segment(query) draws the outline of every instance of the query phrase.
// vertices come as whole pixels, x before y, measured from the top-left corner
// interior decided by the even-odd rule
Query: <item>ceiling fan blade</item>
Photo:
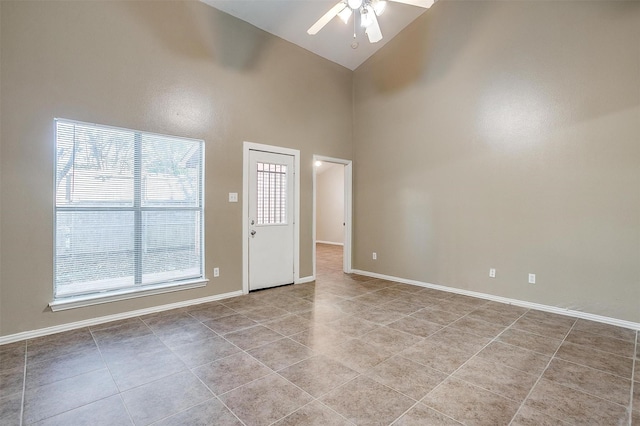
[[[388,0],[394,2],[406,4],[419,7],[426,8],[430,8],[435,2],[435,0]]]
[[[318,33],[322,28],[347,6],[344,2],[341,1],[334,6],[314,24],[306,31],[310,35],[314,35]]]
[[[370,43],[376,43],[383,38],[379,24],[376,16],[372,9],[368,12],[371,16],[372,21],[370,25],[366,28],[365,32],[369,39]]]

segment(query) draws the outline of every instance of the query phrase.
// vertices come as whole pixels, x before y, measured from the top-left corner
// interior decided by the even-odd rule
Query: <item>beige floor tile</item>
[[[310,320],[294,314],[271,321],[263,323],[263,325],[283,335],[288,336],[299,333],[310,328],[313,324]]]
[[[465,350],[454,347],[432,342],[431,340],[427,339],[399,353],[401,356],[430,368],[447,374],[451,374],[473,356],[477,350]]]
[[[544,323],[531,318],[525,315],[514,323],[510,328],[526,331],[530,333],[541,335],[543,336],[563,340],[571,328],[571,324],[555,323]]]
[[[613,375],[581,365],[554,358],[551,363],[544,373],[543,377],[554,382],[622,405],[629,405],[631,386],[632,382],[628,379]]]
[[[423,304],[415,301],[415,300],[410,301],[398,300],[395,300],[378,305],[378,309],[382,309],[397,312],[404,315],[409,315],[419,311],[424,308]]]
[[[507,425],[514,415],[519,407],[519,403],[462,381],[449,378],[426,396],[422,401],[426,405],[457,420],[464,424],[483,425],[493,426],[498,425]]]
[[[497,362],[490,361],[477,357],[473,357],[452,375],[454,377],[463,380],[507,398],[521,403],[535,384],[539,376],[526,373],[509,367]]]
[[[422,338],[418,336],[387,327],[380,327],[364,335],[360,339],[370,344],[387,350],[393,353],[400,352],[422,341]]]
[[[222,304],[215,302],[211,303],[201,304],[188,309],[187,311],[191,316],[200,321],[206,321],[237,314],[237,312],[230,308]]]
[[[462,424],[449,417],[430,408],[422,404],[417,404],[395,422],[394,421],[393,426],[423,426],[427,425],[448,426],[461,426]]]
[[[366,372],[366,376],[373,379],[378,382],[402,393],[410,397],[415,400],[419,400],[439,384],[446,379],[447,375],[438,371],[430,369],[422,365],[402,357],[395,356],[379,364],[373,368]]]
[[[180,310],[171,310],[152,314],[140,317],[140,318],[149,328],[155,332],[169,330],[199,323],[199,320],[190,315],[186,311]]]
[[[348,315],[338,308],[330,304],[323,302],[316,302],[313,309],[305,312],[300,313],[296,314],[314,323],[325,324],[347,317]]]
[[[636,331],[629,329],[582,319],[578,319],[575,324],[574,329],[613,338],[634,342],[636,335]]]
[[[492,342],[478,354],[478,357],[504,365],[534,375],[539,376],[545,369],[551,358],[550,356],[541,354],[515,346],[499,342]]]
[[[321,400],[322,402],[355,424],[364,425],[388,425],[410,408],[415,401],[367,377],[361,376],[325,395]]]
[[[564,360],[583,365],[603,371],[607,373],[613,374],[630,379],[632,375],[633,367],[633,358],[620,357],[609,353],[592,349],[566,342],[564,342],[556,353],[556,357]]]
[[[30,389],[85,373],[105,368],[106,366],[98,349],[94,348],[83,352],[78,352],[47,360],[35,363],[29,363],[26,370],[26,388]],[[1,392],[5,384],[0,378],[0,392]],[[20,377],[25,373],[20,369]],[[20,380],[20,388],[22,385],[22,380]]]
[[[569,334],[566,339],[567,342],[584,346],[616,355],[626,357],[632,357],[636,345],[634,343],[626,340],[622,340],[610,337],[577,330],[572,330]]]
[[[504,330],[505,326],[498,324],[488,322],[478,319],[468,317],[470,316],[466,316],[450,324],[449,327],[459,329],[463,331],[485,337],[494,338]]]
[[[0,371],[0,398],[1,398],[18,393],[22,393],[23,389],[24,380],[25,374],[24,367],[19,367],[17,368],[4,370]]]
[[[624,424],[627,418],[627,409],[623,406],[607,401],[561,385],[545,379],[541,379],[525,402],[525,406],[532,408],[554,418],[561,419],[569,423],[584,425],[588,424],[607,425]]]
[[[159,379],[184,370],[187,368],[184,362],[168,349],[164,348],[159,350],[134,353],[130,355],[107,360],[107,364],[112,376],[121,392]]]
[[[135,425],[146,425],[179,412],[194,405],[206,401],[214,396],[201,381],[189,371],[184,371],[122,393],[122,399]]]
[[[414,313],[410,316],[420,319],[428,321],[434,323],[444,325],[448,325],[453,322],[463,317],[465,314],[458,313],[437,309],[430,308],[426,308]]]
[[[319,397],[341,385],[356,377],[359,373],[349,368],[335,360],[322,355],[317,355],[290,366],[284,369],[279,371],[279,374],[294,384],[315,397]]]
[[[283,338],[274,342],[246,351],[251,355],[272,369],[277,371],[308,358],[314,355],[314,352],[309,348],[295,341],[288,338]]]
[[[224,334],[236,331],[256,325],[257,323],[243,315],[239,314],[234,314],[229,316],[216,318],[211,320],[204,321],[203,324],[210,328],[218,334]]]
[[[411,334],[421,337],[427,337],[442,329],[441,325],[424,320],[411,316],[410,316],[388,324],[387,327]]]
[[[261,325],[250,327],[239,331],[226,334],[225,339],[242,349],[245,350],[264,345],[283,338],[281,334],[274,331]]]
[[[154,426],[205,426],[213,423],[217,426],[242,426],[242,423],[216,398],[212,398],[177,414],[166,418],[154,424]]]
[[[241,352],[201,366],[193,369],[193,373],[214,393],[218,395],[225,393],[252,381],[271,374],[272,370],[265,366],[245,352]]]
[[[99,346],[114,344],[124,343],[132,339],[136,339],[145,336],[149,336],[154,335],[152,331],[143,321],[136,317],[127,319],[98,325],[90,327],[91,333]]]
[[[349,316],[327,324],[327,326],[340,333],[353,337],[359,337],[379,327],[379,325],[355,316]]]
[[[466,317],[481,320],[487,322],[504,326],[508,326],[515,322],[519,318],[524,314],[520,312],[496,310],[483,307],[469,313]]]
[[[102,426],[125,425],[131,425],[132,421],[123,403],[120,395],[113,395],[113,396],[103,399],[97,401],[46,419],[35,424],[38,426],[60,426],[81,425]]]
[[[402,319],[405,315],[399,312],[390,309],[386,309],[382,306],[372,308],[372,309],[364,312],[353,314],[357,317],[371,322],[380,325],[385,325],[398,320]]]
[[[524,406],[518,412],[509,426],[558,426],[567,425],[569,424],[562,421],[535,410],[530,407]]]
[[[541,311],[531,309],[525,313],[524,317],[530,319],[534,320],[551,325],[562,325],[570,327],[576,322],[576,319],[572,317]]]
[[[190,324],[179,328],[174,328],[167,330],[163,330],[155,331],[155,335],[166,345],[171,348],[178,346],[208,339],[216,336],[217,334],[203,324],[199,322],[194,324]]]
[[[274,426],[348,426],[352,424],[329,408],[318,401],[314,401],[304,406],[288,416],[275,423]]]
[[[24,420],[26,424],[42,420],[82,406],[118,393],[116,386],[107,368],[83,374],[26,391],[24,397]]]
[[[92,335],[88,328],[79,329],[51,335],[30,340],[27,341],[27,363],[40,362],[56,358],[77,352],[81,352],[96,349],[96,344]]]
[[[369,344],[359,339],[355,339],[338,346],[333,347],[325,352],[326,355],[338,361],[352,369],[362,373],[391,357],[393,353],[389,351]]]
[[[20,426],[20,422],[22,402],[22,392],[8,396],[4,397],[0,397],[0,424],[8,426]]]
[[[268,425],[287,416],[308,403],[312,401],[312,397],[277,374],[272,374],[252,382],[225,394],[220,397],[223,403],[248,426],[257,426]]]
[[[562,340],[541,336],[524,331],[512,329],[507,329],[496,339],[502,342],[546,355],[553,355],[562,342]]]
[[[221,337],[217,336],[210,339],[201,341],[179,346],[172,349],[175,354],[190,368],[208,363],[233,354],[239,352],[239,348],[229,342]]]
[[[23,341],[8,344],[0,346],[0,371],[7,370],[12,370],[18,368],[23,368],[25,363],[26,343],[27,342]]]
[[[352,340],[352,337],[342,334],[327,326],[314,324],[311,328],[296,334],[290,336],[291,339],[303,344],[308,347],[318,352],[325,352],[330,349]]]

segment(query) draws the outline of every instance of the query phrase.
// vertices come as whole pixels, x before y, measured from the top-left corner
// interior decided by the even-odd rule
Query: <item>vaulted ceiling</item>
[[[307,34],[307,29],[332,7],[336,4],[337,0],[201,0],[220,10],[236,17],[349,69],[354,70],[414,20],[423,13],[428,13],[428,9],[392,2],[388,2],[385,12],[378,19],[384,38],[376,44],[370,44],[362,28],[356,27],[356,38],[354,39],[353,16],[346,25],[337,16],[317,34],[313,36]]]

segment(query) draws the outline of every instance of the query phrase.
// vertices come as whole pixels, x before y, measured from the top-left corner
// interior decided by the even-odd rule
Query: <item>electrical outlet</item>
[[[494,278],[496,277],[496,269],[492,268],[490,268],[489,273],[489,277]]]
[[[373,260],[377,260],[377,253],[375,252],[372,253],[372,258]]]
[[[531,284],[535,284],[536,282],[536,275],[532,273],[529,273],[528,276],[528,282]]]
[[[217,267],[213,269],[213,276],[215,277],[219,277],[220,273],[220,271],[218,267]]]

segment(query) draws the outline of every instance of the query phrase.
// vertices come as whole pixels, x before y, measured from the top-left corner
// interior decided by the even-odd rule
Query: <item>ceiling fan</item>
[[[341,0],[326,13],[314,24],[306,31],[310,35],[315,35],[336,16],[339,16],[342,21],[346,24],[351,16],[355,12],[359,12],[361,26],[363,26],[370,42],[375,43],[382,39],[382,33],[377,18],[384,12],[387,2],[384,0]],[[430,8],[436,0],[389,0],[394,2],[406,4],[424,8]],[[355,31],[355,17],[354,20],[354,37],[356,36]]]

